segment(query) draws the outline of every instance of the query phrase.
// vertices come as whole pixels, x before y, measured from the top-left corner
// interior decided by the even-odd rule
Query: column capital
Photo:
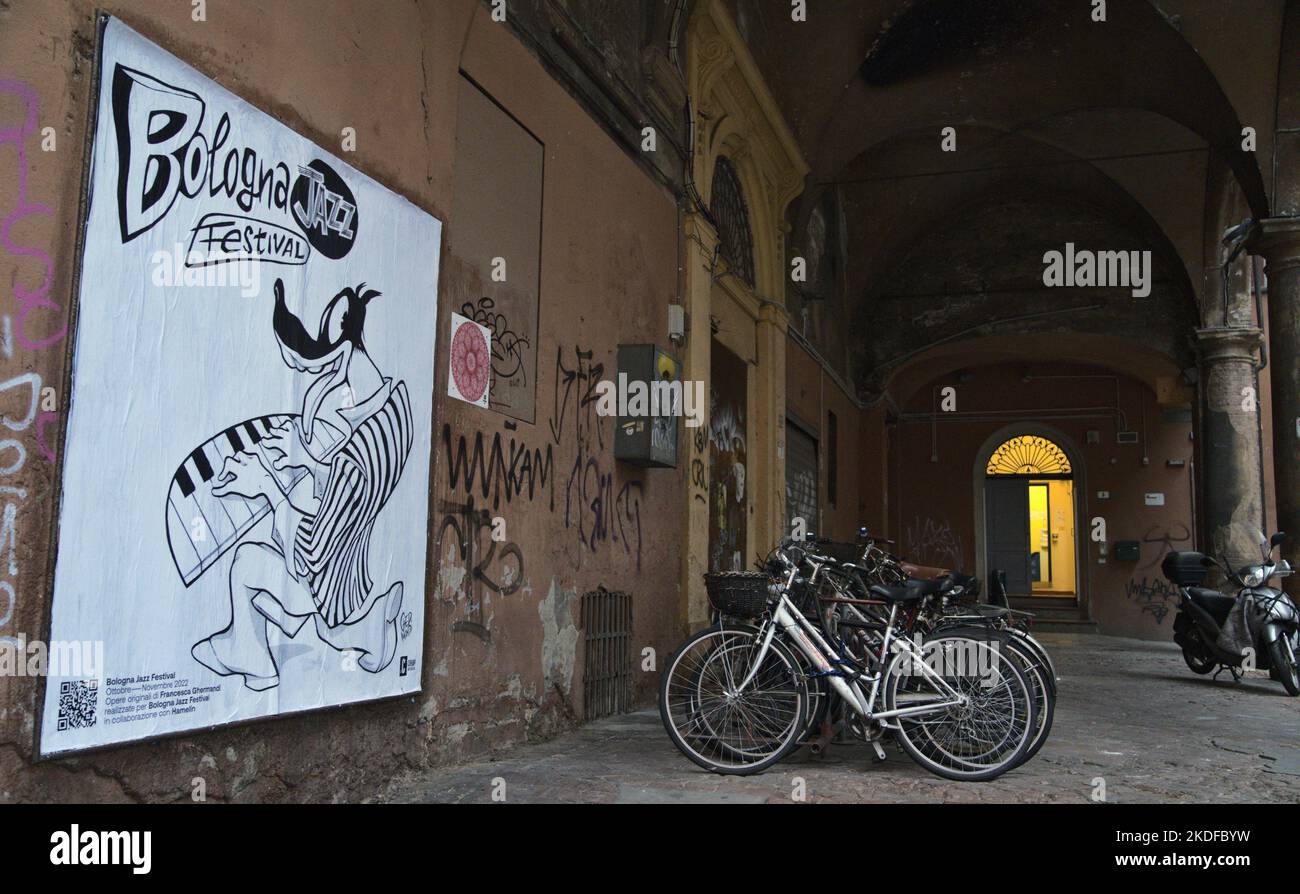
[[[1284,270],[1300,267],[1300,217],[1276,217],[1259,221],[1258,230],[1248,243],[1250,253],[1262,255],[1265,259],[1267,266],[1266,273],[1273,276]]]
[[[777,326],[783,335],[789,325],[790,317],[790,312],[784,305],[770,300],[765,300],[760,304],[758,320],[760,324],[768,324]]]
[[[1210,328],[1197,330],[1197,345],[1202,363],[1241,362],[1255,363],[1257,352],[1263,341],[1262,329],[1255,328]]]

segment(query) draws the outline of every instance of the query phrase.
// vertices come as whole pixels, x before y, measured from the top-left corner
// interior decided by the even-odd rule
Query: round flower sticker
[[[483,402],[490,379],[490,356],[487,340],[479,326],[467,320],[460,324],[453,335],[451,347],[451,370],[455,386],[465,400],[475,403]]]

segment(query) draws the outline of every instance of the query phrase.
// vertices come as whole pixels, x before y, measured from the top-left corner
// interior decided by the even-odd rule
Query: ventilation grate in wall
[[[589,720],[630,711],[632,699],[632,605],[631,594],[601,587],[582,596],[581,610],[584,635],[584,718]]]

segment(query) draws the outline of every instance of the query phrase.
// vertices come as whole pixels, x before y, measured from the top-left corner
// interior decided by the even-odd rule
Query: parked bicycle
[[[1057,688],[1056,672],[1048,652],[1028,631],[1032,614],[1000,606],[976,604],[980,581],[968,575],[935,569],[926,595],[902,614],[901,627],[910,636],[932,637],[941,631],[978,638],[1000,637],[1002,647],[1014,653],[1032,686],[1038,713],[1038,727],[1022,762],[1034,756],[1049,737],[1053,721]],[[883,623],[881,610],[865,599],[868,582],[897,582],[905,586],[925,570],[904,561],[882,548],[891,542],[871,536],[864,527],[858,533],[859,561],[825,569],[824,577],[841,609],[841,625],[878,627]],[[822,729],[818,743],[826,741],[828,730]]]
[[[909,637],[904,621],[914,607],[945,588],[945,583],[908,581],[895,585],[870,583],[866,598],[818,596],[829,574],[846,572],[843,563],[787,538],[770,554],[763,571],[716,574],[706,578],[711,601],[721,616],[717,624],[690,637],[671,658],[661,681],[660,713],[672,741],[688,758],[710,771],[746,775],[768,769],[798,747],[809,726],[810,712],[829,711],[832,698],[844,707],[852,732],[870,743],[883,760],[882,737],[891,732],[906,752],[926,769],[947,779],[990,780],[1021,763],[1040,728],[1034,687],[1021,654],[1005,647],[1004,636],[990,628],[975,635],[955,629],[936,629],[922,642]],[[872,609],[863,626],[842,624],[841,604]]]

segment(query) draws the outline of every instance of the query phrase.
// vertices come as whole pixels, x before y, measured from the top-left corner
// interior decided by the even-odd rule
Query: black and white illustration
[[[105,643],[104,677],[97,681],[97,723],[72,723],[57,680],[47,690],[41,751],[56,753],[201,727],[418,691],[421,660],[438,273],[441,226],[436,219],[219,86],[111,18],[105,26],[65,455],[51,637]]]
[[[406,385],[383,375],[365,350],[363,337],[367,304],[380,295],[363,284],[337,292],[327,306],[313,335],[285,305],[283,281],[275,280],[274,333],[285,364],[296,373],[313,378],[300,413],[248,421],[222,432],[195,450],[178,469],[168,499],[168,535],[173,557],[187,585],[229,548],[236,548],[229,572],[231,619],[224,628],[193,645],[195,660],[220,675],[240,675],[247,687],[259,691],[279,684],[278,669],[267,640],[269,623],[292,639],[311,618],[319,639],[337,649],[355,651],[359,668],[376,674],[391,664],[397,645],[396,621],[404,594],[401,580],[382,591],[375,588],[369,572],[370,539],[374,524],[400,479],[411,447],[412,421]],[[268,513],[273,520],[269,539],[242,541],[242,534]],[[195,543],[194,530],[212,531],[214,536]]]

